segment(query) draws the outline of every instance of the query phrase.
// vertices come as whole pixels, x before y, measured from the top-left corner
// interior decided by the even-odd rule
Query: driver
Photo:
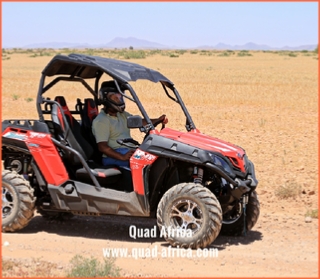
[[[127,126],[127,117],[131,115],[131,114],[125,111],[125,102],[121,93],[119,93],[113,81],[102,82],[101,88],[98,93],[98,97],[103,105],[103,107],[98,115],[94,120],[92,124],[92,131],[97,143],[99,151],[102,152],[102,164],[106,166],[109,165],[113,165],[129,167],[129,160],[135,150],[119,145],[116,140],[123,138],[131,138],[130,130]],[[151,119],[152,123],[158,122],[165,124],[169,123],[165,115],[163,115],[156,119]],[[143,118],[143,126],[147,123]]]

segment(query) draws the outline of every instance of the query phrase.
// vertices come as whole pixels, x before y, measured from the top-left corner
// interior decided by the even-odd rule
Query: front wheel
[[[157,222],[160,232],[160,236],[162,236],[174,247],[191,248],[193,249],[204,248],[213,242],[219,234],[222,221],[222,216],[220,204],[212,192],[201,185],[193,183],[182,183],[173,187],[164,194],[158,206],[157,213]]]
[[[240,201],[234,206],[232,210],[223,215],[223,219],[222,223],[221,234],[233,236],[239,236],[252,229],[256,223],[259,217],[260,211],[260,205],[256,191],[252,191],[249,197],[248,203],[246,206],[246,214],[244,215],[242,202]]]
[[[35,201],[36,199],[33,194],[34,191],[31,187],[28,181],[24,179],[25,178],[14,171],[4,170],[2,173],[2,232],[12,232],[17,231],[25,227],[29,223],[32,218],[34,214],[35,206]]]

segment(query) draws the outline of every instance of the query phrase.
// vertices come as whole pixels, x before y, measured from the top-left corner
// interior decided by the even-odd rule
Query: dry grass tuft
[[[282,199],[295,198],[299,196],[301,192],[301,185],[295,182],[288,182],[287,184],[279,186],[275,191],[275,195],[279,198]]]
[[[33,278],[38,277],[42,278],[51,277],[57,277],[57,264],[37,259],[32,259],[28,262],[21,262],[17,260],[7,259],[2,259],[2,278],[8,277],[12,278],[13,277],[29,277]]]

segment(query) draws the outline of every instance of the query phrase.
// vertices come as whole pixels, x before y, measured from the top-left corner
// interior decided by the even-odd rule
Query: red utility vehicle
[[[258,183],[255,175],[254,166],[241,147],[201,133],[196,127],[174,84],[159,72],[140,65],[118,60],[78,54],[71,54],[67,56],[61,55],[54,56],[42,72],[36,103],[39,119],[35,120],[3,120],[2,125],[2,158],[5,169],[2,173],[2,232],[14,232],[26,226],[33,216],[36,208],[43,216],[60,217],[71,217],[75,215],[101,215],[108,214],[138,216],[157,218],[157,223],[166,240],[173,246],[196,248],[204,248],[214,241],[220,232],[231,235],[243,235],[254,226],[259,216],[259,203],[255,189]],[[130,168],[120,167],[104,167],[91,130],[92,121],[97,114],[99,105],[98,90],[105,77],[112,80],[126,99],[135,103],[142,114],[128,117],[128,128],[138,128],[146,134],[141,144],[132,139],[119,139],[119,143],[125,146],[129,144],[137,149],[130,159]],[[138,96],[130,83],[141,79],[160,84],[165,94],[173,101],[180,105],[186,118],[185,133],[165,127],[158,131],[152,123]],[[78,99],[75,111],[69,110],[63,95],[51,99],[45,96],[57,83],[70,82],[85,86],[88,92],[88,98]],[[81,120],[75,120],[76,113],[81,116]],[[142,118],[146,119],[146,125],[142,125]],[[46,84],[47,77],[52,79]]]

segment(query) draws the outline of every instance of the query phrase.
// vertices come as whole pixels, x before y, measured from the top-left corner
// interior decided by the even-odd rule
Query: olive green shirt
[[[122,148],[124,147],[120,145],[115,141],[118,139],[131,138],[130,130],[127,126],[127,117],[131,115],[131,114],[125,111],[123,113],[117,112],[117,116],[112,116],[106,113],[102,108],[98,116],[94,120],[92,124],[92,131],[97,143],[102,142],[107,142],[112,149]],[[105,157],[107,155],[102,155]]]

